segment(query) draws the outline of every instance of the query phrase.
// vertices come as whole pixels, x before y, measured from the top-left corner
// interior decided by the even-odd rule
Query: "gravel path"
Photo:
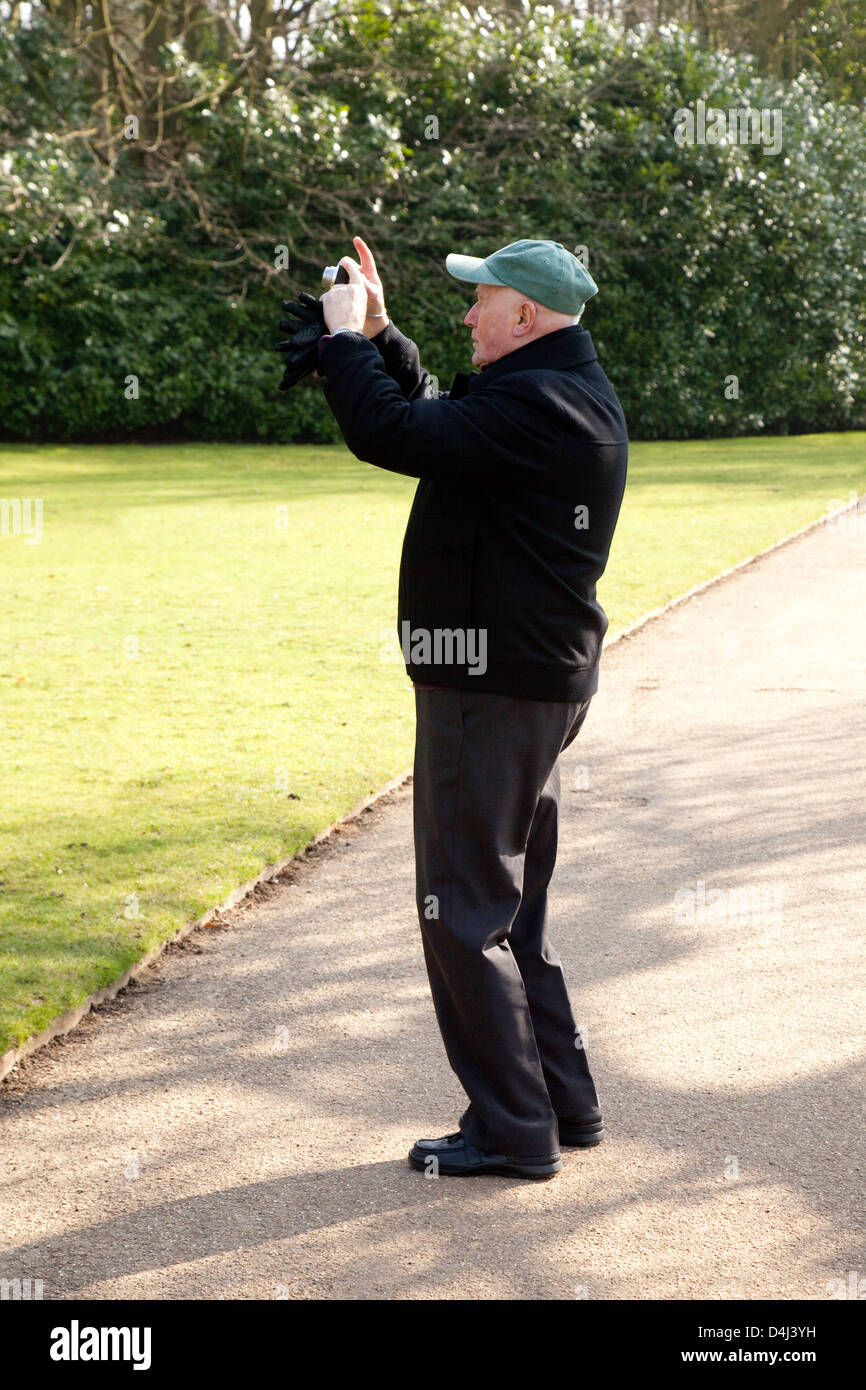
[[[545,1185],[498,1178],[429,1180],[406,1165],[412,1140],[452,1130],[464,1100],[442,1050],[429,996],[413,902],[410,785],[391,794],[256,902],[170,951],[141,983],[26,1062],[0,1091],[2,1200],[0,1278],[40,1277],[47,1298],[240,1299],[828,1299],[830,1281],[864,1276],[864,902],[866,898],[866,516],[845,531],[820,528],[673,610],[606,653],[600,690],[583,731],[563,760],[563,833],[553,891],[554,926],[606,1117],[608,1140],[589,1152],[565,1151],[563,1172]]]

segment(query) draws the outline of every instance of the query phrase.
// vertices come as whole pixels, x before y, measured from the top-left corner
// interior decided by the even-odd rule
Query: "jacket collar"
[[[578,325],[569,325],[545,335],[514,351],[476,372],[456,374],[448,398],[456,399],[473,389],[482,380],[485,384],[513,371],[542,368],[559,369],[582,366],[597,360],[590,333]]]

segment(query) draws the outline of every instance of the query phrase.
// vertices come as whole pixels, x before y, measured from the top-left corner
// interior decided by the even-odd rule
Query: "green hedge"
[[[280,396],[281,359],[272,351],[281,298],[317,284],[320,267],[351,250],[351,235],[361,233],[377,255],[393,319],[419,343],[425,363],[444,383],[469,364],[466,292],[443,271],[448,250],[482,254],[523,235],[588,246],[589,266],[601,289],[582,319],[623,402],[633,438],[675,438],[856,428],[866,425],[866,230],[866,116],[861,108],[833,106],[810,77],[782,85],[760,75],[751,59],[706,50],[685,30],[622,32],[547,8],[529,13],[511,32],[476,15],[428,11],[386,18],[374,4],[310,34],[310,55],[215,107],[184,112],[161,161],[130,140],[107,169],[72,132],[88,121],[85,82],[49,21],[0,35],[0,82],[5,88],[0,238],[0,432],[16,441],[172,438],[318,442],[339,437],[314,379]],[[674,138],[674,112],[700,100],[722,110],[746,106],[781,110],[785,142],[779,155],[745,144],[679,145]],[[166,72],[179,95],[201,89],[203,67],[165,49]],[[273,269],[277,246],[291,253],[290,271]],[[739,397],[726,400],[725,382],[738,377]],[[127,398],[130,376],[138,378],[138,399]]]

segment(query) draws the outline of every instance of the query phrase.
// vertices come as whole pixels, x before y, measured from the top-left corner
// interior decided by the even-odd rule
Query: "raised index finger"
[[[359,254],[363,273],[371,278],[377,278],[377,273],[375,260],[369,248],[360,236],[353,237],[353,242]]]

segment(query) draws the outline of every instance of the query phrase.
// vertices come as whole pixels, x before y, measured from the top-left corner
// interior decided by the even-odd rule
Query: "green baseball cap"
[[[520,239],[484,258],[452,253],[446,256],[446,269],[454,277],[467,282],[509,286],[557,312],[569,315],[581,314],[586,301],[598,292],[598,287],[580,260],[559,243],[547,240]]]

